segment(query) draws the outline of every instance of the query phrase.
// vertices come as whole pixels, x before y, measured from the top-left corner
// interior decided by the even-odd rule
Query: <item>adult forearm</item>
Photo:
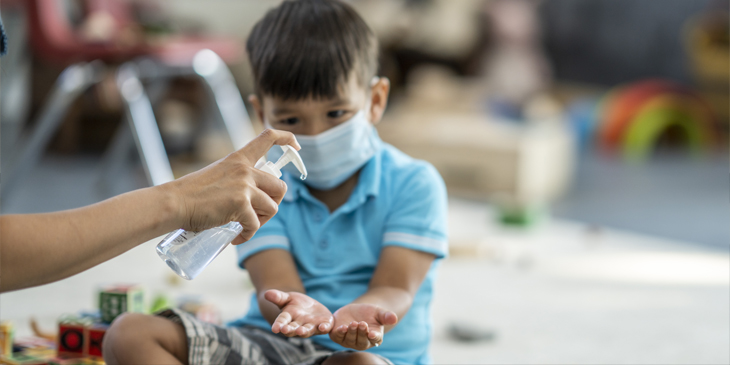
[[[413,296],[407,290],[400,288],[388,286],[378,286],[369,288],[367,292],[356,299],[353,303],[372,304],[380,307],[386,310],[394,312],[399,319],[403,318],[410,308],[413,302]],[[385,332],[387,332],[395,326],[385,326]]]
[[[0,216],[0,292],[19,289],[56,281],[78,273],[116,256],[148,240],[180,227],[180,214],[177,203],[168,186],[164,185],[130,192],[86,207],[54,213]]]
[[[245,229],[232,243],[239,244],[251,238],[258,228],[274,215],[286,191],[286,185],[279,179],[255,168],[255,162],[275,144],[282,145],[287,144],[299,149],[294,136],[289,132],[266,130],[244,147],[198,171],[166,184],[121,195],[91,206],[57,213],[5,216],[0,218],[0,292],[43,284],[70,276],[116,256],[141,243],[174,229],[203,230],[233,221],[240,222]]]

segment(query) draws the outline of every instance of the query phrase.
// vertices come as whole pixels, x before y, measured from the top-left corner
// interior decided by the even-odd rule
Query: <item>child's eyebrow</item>
[[[274,109],[272,111],[273,114],[284,114],[293,112],[288,108],[284,107],[274,107]]]
[[[335,106],[339,106],[349,104],[349,99],[340,97],[340,98],[335,99],[328,103],[328,106],[332,107]]]

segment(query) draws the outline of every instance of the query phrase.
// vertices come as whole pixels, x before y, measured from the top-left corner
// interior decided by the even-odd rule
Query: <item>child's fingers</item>
[[[394,325],[397,323],[398,319],[397,315],[394,312],[385,310],[382,310],[378,312],[378,317],[377,319],[380,324],[385,325]]]
[[[275,304],[280,308],[284,307],[290,300],[291,296],[287,293],[279,290],[272,289],[265,292],[264,295],[265,299]]]
[[[275,321],[272,325],[272,332],[275,333],[280,333],[283,327],[290,323],[292,318],[290,314],[287,312],[281,312],[277,317]]]
[[[347,333],[346,333],[344,341],[343,346],[350,348],[356,349],[357,344],[356,344],[358,329],[358,322],[351,322],[347,329]]]
[[[331,321],[330,322],[320,323],[317,327],[318,332],[319,330],[319,334],[325,334],[330,332],[331,325]]]
[[[379,346],[382,342],[383,338],[381,333],[377,331],[372,330],[368,332],[367,337],[370,342],[373,346]]]
[[[292,322],[282,328],[281,333],[288,337],[291,337],[296,336],[296,331],[300,326],[300,324],[294,321],[292,321]]]
[[[345,336],[347,332],[348,328],[346,325],[341,325],[335,329],[330,332],[330,338],[336,343],[343,345],[344,343]]]
[[[315,327],[313,324],[309,323],[299,327],[296,331],[296,335],[300,337],[306,338],[311,336]]]
[[[359,350],[365,350],[369,348],[370,344],[367,336],[368,332],[368,326],[366,322],[360,322],[357,327],[357,336],[355,342],[356,346],[355,348]]]

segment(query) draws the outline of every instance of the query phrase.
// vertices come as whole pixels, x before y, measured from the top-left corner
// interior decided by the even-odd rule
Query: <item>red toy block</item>
[[[72,323],[63,323],[59,323],[58,351],[58,355],[84,356],[84,336],[85,328],[82,324]]]
[[[103,324],[95,324],[85,328],[85,337],[84,353],[86,356],[97,357],[102,357],[102,341],[108,326]]]

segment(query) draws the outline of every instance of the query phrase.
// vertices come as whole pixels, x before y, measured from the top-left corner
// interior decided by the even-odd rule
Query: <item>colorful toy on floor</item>
[[[42,352],[46,352],[51,351],[55,356],[57,344],[56,337],[54,334],[54,339],[52,340],[45,338],[34,336],[28,336],[14,339],[13,346],[13,352],[25,352],[29,351],[33,353]]]
[[[717,123],[715,114],[705,101],[692,89],[667,80],[647,80],[616,89],[609,93],[600,104],[598,120],[597,137],[600,146],[607,151],[620,151],[628,160],[641,161],[646,159],[658,143],[661,137],[671,129],[681,132],[688,146],[692,152],[698,153],[712,149],[715,143],[715,130]]]
[[[57,352],[58,357],[73,358],[85,358],[90,360],[98,360],[102,359],[102,346],[103,338],[109,326],[108,324],[98,322],[94,321],[93,317],[83,316],[63,316],[59,321],[59,330]]]
[[[0,356],[0,364],[7,365],[49,365],[51,364],[48,359],[40,358],[22,353],[16,353],[11,355],[5,356],[7,355]]]
[[[57,350],[59,356],[64,355],[80,357],[84,355],[84,348],[86,327],[93,324],[90,320],[86,320],[73,316],[64,316],[59,319],[58,345]]]
[[[0,356],[0,365],[81,365],[101,365],[105,364],[102,357],[83,357],[68,355],[57,355],[55,349],[41,349],[33,348],[20,351],[8,356]]]
[[[105,323],[111,323],[116,317],[125,312],[132,312],[141,313],[145,312],[144,303],[144,291],[140,286],[134,285],[128,285],[115,285],[103,287],[99,295],[99,307],[101,314],[101,321]]]
[[[56,356],[56,344],[48,339],[32,336],[13,339],[12,352],[0,356],[0,364],[22,364],[26,365],[37,364],[48,364],[48,360]]]
[[[99,291],[99,309],[91,311],[81,311],[76,315],[65,315],[60,317],[58,321],[58,334],[48,333],[41,330],[35,319],[31,319],[30,326],[36,336],[18,339],[13,343],[13,325],[7,321],[0,324],[0,364],[25,365],[38,365],[42,364],[55,365],[94,364],[99,365],[104,364],[102,349],[103,340],[110,323],[123,312],[145,312],[144,301],[144,291],[140,286],[123,284],[106,286]]]
[[[50,360],[56,357],[56,351],[55,344],[48,341],[48,340],[36,337],[25,337],[17,340],[14,344],[14,352],[13,352],[0,356],[0,364],[17,365],[34,365],[51,364]]]
[[[165,309],[173,308],[173,304],[171,301],[166,295],[158,294],[153,300],[150,308],[149,313],[156,313]],[[176,278],[180,278],[176,275],[175,276]]]
[[[55,357],[57,358],[50,359],[48,363],[50,365],[103,365],[105,364],[102,359],[83,358],[61,357]]]
[[[13,347],[14,329],[13,323],[8,321],[0,322],[0,355],[7,355],[12,354]]]
[[[84,337],[84,352],[85,356],[92,357],[102,358],[102,346],[103,338],[109,326],[105,324],[97,323],[92,325],[85,328]]]

